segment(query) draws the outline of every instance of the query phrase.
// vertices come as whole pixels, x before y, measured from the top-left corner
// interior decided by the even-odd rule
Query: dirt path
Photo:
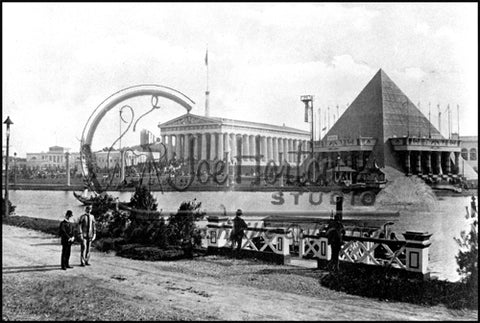
[[[392,303],[354,296],[323,288],[318,282],[319,271],[291,266],[268,265],[260,262],[211,256],[173,262],[154,262],[130,260],[108,254],[93,252],[91,261],[93,266],[79,267],[79,245],[73,245],[71,263],[76,268],[65,271],[60,270],[60,245],[58,239],[48,234],[2,224],[3,237],[2,260],[2,299],[3,319],[54,320],[211,320],[477,320],[479,311],[453,311],[442,306],[426,307],[403,303]]]

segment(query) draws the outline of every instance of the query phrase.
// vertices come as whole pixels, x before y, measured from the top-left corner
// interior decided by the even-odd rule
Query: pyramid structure
[[[412,102],[387,75],[384,71],[380,69],[328,132],[325,137],[335,135],[341,138],[373,137],[377,139],[370,161],[374,159],[379,167],[391,166],[397,169],[402,169],[388,140],[390,138],[412,136],[419,137],[444,138],[441,134]]]

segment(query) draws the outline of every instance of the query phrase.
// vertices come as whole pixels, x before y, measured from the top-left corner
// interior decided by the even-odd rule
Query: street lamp
[[[16,187],[17,181],[17,173],[16,158],[17,154],[18,153],[14,152],[14,184]]]
[[[7,127],[6,132],[6,163],[5,184],[5,215],[9,216],[9,205],[8,186],[8,172],[9,152],[9,145],[10,129],[10,125],[14,123],[10,120],[9,116],[7,116],[7,119],[3,122],[5,123]]]

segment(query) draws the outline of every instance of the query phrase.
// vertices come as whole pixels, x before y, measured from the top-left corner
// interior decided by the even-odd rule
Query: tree
[[[201,212],[200,209],[201,203],[198,203],[195,199],[190,202],[182,202],[176,214],[172,214],[169,218],[167,232],[168,230],[168,241],[170,245],[181,245],[186,251],[189,255],[193,246],[199,246],[201,243],[201,235],[197,228],[196,229],[195,221],[201,219],[205,214],[205,212]]]
[[[135,190],[135,192],[130,201],[130,207],[134,209],[153,211],[157,210],[157,204],[156,200],[150,191],[146,186],[137,186]]]
[[[472,291],[472,297],[476,297],[478,303],[478,220],[476,217],[476,207],[474,198],[472,197],[471,215],[469,215],[468,208],[466,218],[471,220],[471,225],[470,230],[467,234],[466,231],[461,231],[460,238],[454,238],[460,248],[459,252],[456,258],[458,266],[457,271],[462,277],[462,282],[465,283],[467,288]]]

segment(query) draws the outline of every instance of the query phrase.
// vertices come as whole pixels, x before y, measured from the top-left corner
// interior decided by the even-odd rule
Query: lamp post
[[[314,148],[314,134],[313,125],[314,121],[313,118],[313,96],[311,95],[304,95],[300,97],[301,101],[304,102],[305,106],[305,122],[308,122],[308,110],[312,111],[311,112],[311,154],[313,158]]]
[[[17,181],[17,173],[16,158],[17,154],[18,153],[14,152],[14,184],[16,187]]]
[[[9,216],[9,205],[8,186],[8,172],[9,152],[9,145],[10,129],[10,125],[14,123],[10,120],[9,116],[7,116],[7,118],[4,122],[5,125],[6,123],[6,159],[5,188],[5,215]]]

